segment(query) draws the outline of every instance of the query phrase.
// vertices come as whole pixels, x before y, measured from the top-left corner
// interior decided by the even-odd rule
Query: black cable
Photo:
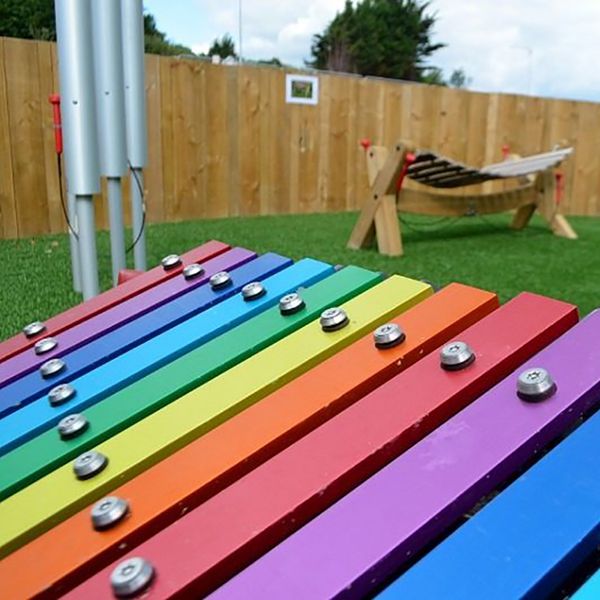
[[[57,153],[57,168],[59,187],[60,202],[64,218],[69,230],[74,236],[76,239],[80,239],[71,222],[65,202],[63,190],[63,177],[61,155]],[[126,253],[130,253],[135,247],[141,238],[145,230],[146,220],[146,204],[141,183],[137,174],[128,160],[128,166],[130,171],[136,182],[142,201],[142,222],[140,228],[140,230],[131,245],[127,248]]]
[[[504,232],[504,233],[513,231],[509,229],[506,226],[502,227],[493,222],[492,220],[487,218],[486,216],[482,214],[478,214],[479,219],[495,230]]]
[[[142,201],[142,222],[139,231],[132,244],[127,248],[126,253],[129,254],[135,247],[141,238],[145,230],[146,220],[146,204],[141,183],[137,174],[135,170],[132,166],[130,161],[128,161],[128,166],[131,174],[134,178],[136,182]]]
[[[79,239],[77,233],[73,227],[70,220],[67,208],[65,204],[63,190],[63,181],[62,168],[61,155],[57,153],[57,165],[58,177],[60,200],[62,209],[64,217],[70,231],[76,239]]]
[[[433,227],[425,228],[421,228],[417,227],[403,216],[399,214],[399,218],[402,224],[412,231],[416,233],[427,233],[431,232],[442,231],[456,224],[463,216],[453,217],[444,217],[437,221],[436,222],[438,225],[441,221],[443,224]]]

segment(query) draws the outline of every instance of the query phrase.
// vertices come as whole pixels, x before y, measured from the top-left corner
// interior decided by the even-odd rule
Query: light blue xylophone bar
[[[573,600],[598,600],[600,597],[600,571],[598,571],[570,598]]]

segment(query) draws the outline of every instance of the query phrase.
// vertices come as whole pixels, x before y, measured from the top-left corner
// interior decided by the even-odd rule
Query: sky
[[[597,66],[600,55],[600,0],[436,0],[431,0],[429,9],[437,15],[433,41],[448,44],[431,57],[431,65],[441,67],[447,77],[454,69],[463,68],[471,81],[468,89],[600,101],[600,70]],[[309,56],[312,35],[322,31],[344,4],[344,0],[144,0],[145,9],[155,16],[158,28],[166,33],[169,38],[192,48],[196,52],[206,51],[214,38],[230,32],[239,50],[239,10],[241,2],[242,52],[244,58],[261,59],[278,58],[287,64],[301,66]]]

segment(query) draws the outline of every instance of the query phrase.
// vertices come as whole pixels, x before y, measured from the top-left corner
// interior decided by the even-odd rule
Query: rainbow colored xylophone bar
[[[185,255],[192,266],[184,275],[180,257],[169,257],[162,266],[92,302],[55,317],[36,341],[21,334],[0,347],[0,528],[0,579],[3,596],[14,598],[48,597],[97,598],[125,597],[298,598],[539,598],[565,593],[581,599],[595,597],[600,579],[594,574],[600,527],[600,484],[596,457],[600,448],[600,418],[593,414],[600,402],[600,311],[578,323],[575,306],[525,292],[500,307],[493,293],[454,283],[433,294],[428,284],[395,275],[387,278],[359,267],[336,268],[310,258],[297,261],[211,242]],[[55,378],[41,378],[33,343],[50,332],[57,342],[46,356],[67,362]]]

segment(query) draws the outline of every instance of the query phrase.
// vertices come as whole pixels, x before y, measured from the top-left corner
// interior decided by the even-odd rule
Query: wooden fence
[[[501,147],[507,143],[513,152],[524,154],[550,149],[559,142],[575,145],[575,155],[564,167],[566,178],[565,213],[599,215],[600,154],[596,148],[600,126],[600,104],[501,94],[488,94],[366,78],[320,74],[320,104],[313,106],[285,104],[285,71],[271,68],[220,66],[193,60],[146,56],[149,164],[144,173],[149,222],[157,222],[243,215],[356,210],[366,194],[366,171],[359,139],[367,137],[379,144],[390,144],[398,137],[410,138],[420,146],[434,149],[475,166],[501,160]],[[0,238],[21,237],[66,230],[60,201],[49,94],[58,89],[55,46],[49,43],[0,38]],[[98,226],[107,227],[106,205],[100,198],[96,205]],[[128,211],[128,184],[123,191]]]

